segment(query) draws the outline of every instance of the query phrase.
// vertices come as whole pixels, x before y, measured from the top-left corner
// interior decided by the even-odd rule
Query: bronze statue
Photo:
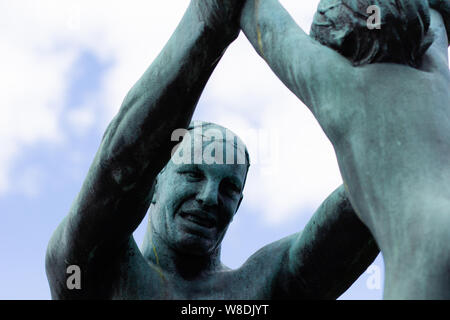
[[[277,0],[248,0],[243,10],[241,26],[253,46],[285,85],[302,101],[307,105],[334,146],[340,169],[351,203],[361,220],[370,230],[379,246],[385,260],[385,276],[384,299],[450,299],[450,76],[448,62],[448,40],[450,17],[450,0],[402,0],[322,0],[315,15],[310,36],[300,29]],[[381,14],[379,28],[369,28],[369,6],[377,5]]]
[[[108,127],[83,185],[68,214],[55,232],[48,246],[46,268],[53,299],[260,299],[311,298],[334,299],[344,292],[370,264],[379,252],[378,248],[368,229],[360,222],[348,200],[344,187],[340,187],[325,200],[304,230],[265,247],[250,257],[242,267],[232,270],[223,265],[220,259],[221,241],[243,198],[243,188],[250,163],[247,150],[237,137],[218,125],[207,123],[189,125],[198,100],[211,74],[228,46],[239,34],[243,0],[192,0],[180,24],[160,54],[127,95],[120,110]],[[132,234],[149,210],[148,230],[142,252],[138,249]],[[81,271],[81,284],[75,288],[67,286],[68,269]],[[187,129],[180,144],[173,134],[179,129]],[[201,157],[205,151],[209,159]]]

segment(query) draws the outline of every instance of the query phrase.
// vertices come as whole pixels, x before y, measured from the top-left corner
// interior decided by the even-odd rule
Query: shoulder
[[[117,270],[117,265],[124,261],[131,248],[129,243],[124,243],[119,246],[113,246],[101,245],[91,250],[79,246],[78,240],[70,236],[70,225],[66,217],[54,233],[48,245],[46,254],[45,265],[46,272],[51,292],[52,299],[102,299],[108,296],[108,292],[109,284],[115,276],[112,270]]]
[[[241,268],[256,268],[269,265],[268,260],[270,258],[270,266],[275,269],[278,267],[287,254],[294,240],[300,236],[300,233],[296,233],[269,244],[265,246],[260,249],[249,258],[247,260]]]
[[[300,278],[294,276],[294,270],[290,270],[290,258],[291,249],[296,241],[302,234],[299,232],[267,245],[262,248],[252,255],[240,268],[236,270],[237,274],[251,284],[265,291],[261,294],[267,299],[285,299],[302,298],[304,293]]]

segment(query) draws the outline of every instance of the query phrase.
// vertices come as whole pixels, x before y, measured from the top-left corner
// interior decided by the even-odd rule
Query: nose
[[[218,205],[219,199],[219,184],[214,182],[215,181],[209,181],[204,184],[204,185],[202,189],[197,195],[197,200],[205,206],[214,206]]]

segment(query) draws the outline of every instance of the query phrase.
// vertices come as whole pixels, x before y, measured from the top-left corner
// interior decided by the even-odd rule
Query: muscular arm
[[[286,238],[268,246],[256,254],[254,260],[262,259],[264,264],[270,261],[279,266],[273,269],[275,274],[272,286],[271,299],[291,299],[295,298],[312,299],[335,299],[345,292],[373,261],[379,253],[378,247],[370,232],[361,222],[356,215],[346,195],[345,189],[342,185],[328,197],[318,209],[302,232]]]
[[[318,105],[324,105],[325,101],[335,101],[340,86],[344,83],[354,83],[353,72],[354,68],[348,60],[336,52],[320,44],[314,40],[299,27],[288,13],[281,5],[278,0],[247,0],[241,15],[241,28],[257,52],[266,62],[283,83],[304,103],[309,107],[320,122],[322,110],[318,110]],[[327,117],[332,116],[327,113]]]
[[[239,34],[238,17],[238,4],[241,0],[192,0],[180,24],[160,54],[127,95],[118,113],[108,127],[80,192],[74,202],[68,215],[60,225],[52,237],[47,250],[46,267],[53,297],[65,298],[74,297],[102,297],[100,277],[106,274],[108,261],[126,246],[132,233],[144,217],[148,208],[151,195],[150,190],[156,176],[170,158],[171,152],[177,141],[171,141],[171,133],[178,128],[186,128],[190,121],[199,97],[216,65],[227,47]],[[66,266],[74,264],[80,266],[82,271],[82,292],[69,292],[65,286]]]
[[[359,220],[352,207],[343,186],[341,186],[328,197],[318,209],[300,236],[293,241],[288,253],[287,266],[288,270],[287,274],[294,279],[302,279],[307,298],[335,299],[345,292],[373,261],[379,253],[378,246],[366,226]]]

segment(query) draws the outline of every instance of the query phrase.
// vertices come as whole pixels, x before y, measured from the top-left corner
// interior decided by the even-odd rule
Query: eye
[[[199,181],[203,179],[203,174],[199,171],[191,170],[187,170],[189,171],[182,171],[181,174],[186,177],[186,178],[188,181],[192,181],[194,182]]]
[[[230,197],[232,197],[236,196],[240,194],[240,189],[233,183],[229,182],[225,182],[223,185],[223,189],[225,194]]]

